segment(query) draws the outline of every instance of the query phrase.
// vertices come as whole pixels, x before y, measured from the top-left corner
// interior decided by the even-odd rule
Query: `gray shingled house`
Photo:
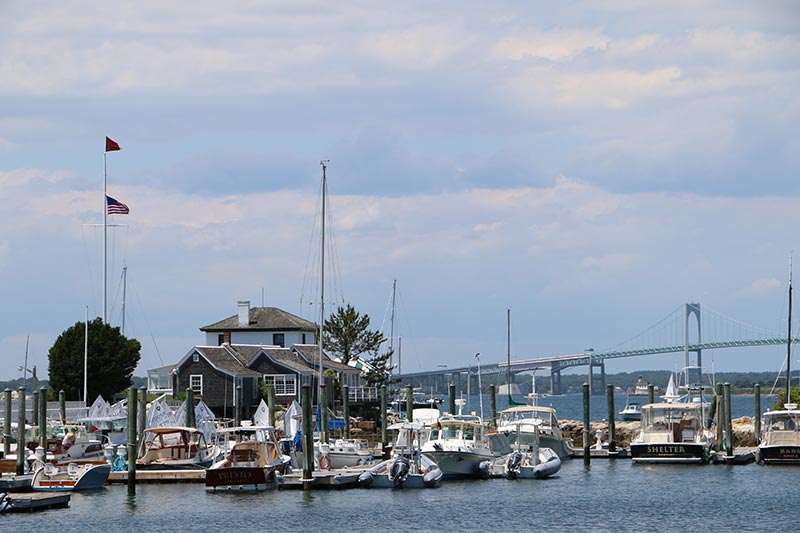
[[[297,344],[312,344],[316,343],[317,324],[276,307],[258,307],[250,308],[250,301],[239,301],[236,314],[212,324],[200,328],[206,335],[206,345],[211,346],[227,344],[272,345],[282,347],[287,347]]]

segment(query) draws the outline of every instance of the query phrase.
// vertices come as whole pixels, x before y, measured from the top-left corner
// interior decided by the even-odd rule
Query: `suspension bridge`
[[[702,354],[704,350],[780,345],[787,344],[788,331],[783,333],[767,330],[741,322],[696,303],[688,303],[678,307],[664,318],[643,332],[622,343],[601,351],[591,349],[575,354],[506,361],[481,365],[480,371],[482,375],[514,374],[540,370],[550,370],[550,389],[552,394],[561,394],[561,374],[564,369],[582,366],[587,367],[587,381],[593,394],[605,394],[605,361],[612,359],[662,354],[684,353],[686,367],[694,369],[694,378],[699,380],[702,367]],[[467,383],[475,385],[478,372],[477,365],[457,368],[440,368],[436,370],[399,375],[402,383],[419,384],[423,386],[435,386],[445,383],[455,383],[460,389]],[[792,336],[792,343],[799,343],[800,339]]]

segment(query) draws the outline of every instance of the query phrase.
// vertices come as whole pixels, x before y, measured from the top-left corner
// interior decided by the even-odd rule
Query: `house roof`
[[[200,328],[201,331],[209,332],[218,331],[317,331],[317,324],[275,307],[254,307],[249,309],[249,324],[245,326],[239,326],[238,314],[233,315],[218,322]]]
[[[268,357],[278,364],[302,374],[313,374],[316,372],[314,367],[308,364],[292,350],[287,348],[267,347],[262,350]]]
[[[261,374],[244,366],[250,360],[238,351],[243,348],[252,348],[250,347],[223,345],[215,347],[196,346],[190,352],[184,360],[195,351],[203,357],[212,365],[219,370],[232,375],[241,376],[252,376],[259,377]],[[183,361],[178,364],[182,365]]]
[[[315,344],[296,344],[291,347],[295,351],[311,366],[316,366],[316,364],[319,360],[319,347]],[[360,370],[351,366],[334,361],[323,351],[323,368],[330,368],[338,371],[360,373]]]

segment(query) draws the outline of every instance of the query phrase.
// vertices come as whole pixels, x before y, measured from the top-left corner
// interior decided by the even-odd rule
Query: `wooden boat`
[[[194,428],[175,426],[177,427],[168,427],[148,428],[138,450],[137,469],[191,469],[208,468],[219,454],[219,448],[215,446],[208,446],[202,432]]]
[[[111,471],[111,464],[81,464],[71,463],[65,466],[57,466],[51,463],[46,463],[36,470],[32,477],[31,487],[33,491],[48,492],[59,492],[97,489],[104,486]]]
[[[223,439],[227,450],[223,459],[212,465],[206,472],[205,484],[208,491],[260,491],[276,488],[278,483],[278,474],[282,475],[290,472],[290,456],[280,454],[278,441],[271,426],[241,426],[218,430],[218,439]]]

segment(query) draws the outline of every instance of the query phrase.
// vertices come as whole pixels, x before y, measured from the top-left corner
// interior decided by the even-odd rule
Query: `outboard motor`
[[[410,468],[410,464],[409,459],[403,456],[401,456],[396,458],[390,467],[390,477],[393,481],[395,487],[401,486],[409,474]]]
[[[516,478],[519,472],[523,456],[519,451],[514,451],[509,457],[506,463],[506,468],[507,478],[512,480]]]

